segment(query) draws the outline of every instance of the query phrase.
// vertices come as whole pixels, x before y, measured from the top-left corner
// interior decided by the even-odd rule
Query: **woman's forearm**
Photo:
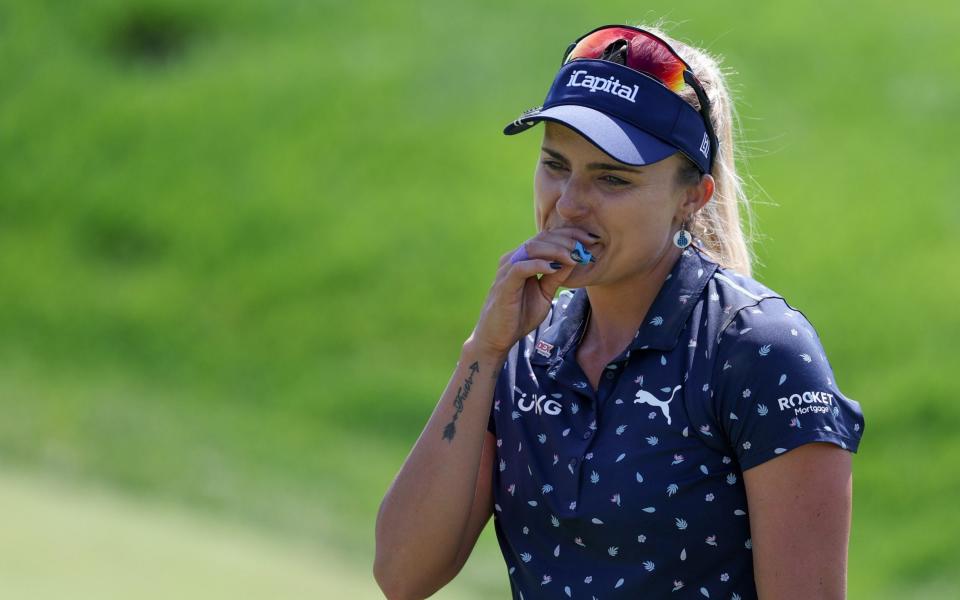
[[[472,506],[486,427],[491,408],[494,386],[506,357],[483,354],[469,339],[463,346],[457,367],[433,413],[382,501],[376,523],[376,555],[373,575],[390,599],[426,597],[447,583],[451,565],[455,561]]]

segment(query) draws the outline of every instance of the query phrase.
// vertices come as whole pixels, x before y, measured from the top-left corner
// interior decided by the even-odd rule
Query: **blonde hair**
[[[718,140],[718,148],[712,171],[716,186],[711,200],[690,219],[689,228],[693,236],[702,240],[706,255],[722,266],[752,277],[753,253],[751,247],[754,219],[750,201],[745,191],[743,181],[737,172],[735,160],[735,137],[739,139],[740,127],[725,76],[719,65],[720,60],[701,49],[679,41],[664,33],[659,24],[652,26],[639,24],[634,26],[647,30],[668,42],[690,66],[711,102],[710,118]],[[686,159],[679,175],[681,183],[697,183],[701,177],[699,171],[692,161]],[[679,95],[699,111],[700,106],[695,93],[689,85]],[[740,205],[746,215],[750,235],[745,235],[740,220]]]

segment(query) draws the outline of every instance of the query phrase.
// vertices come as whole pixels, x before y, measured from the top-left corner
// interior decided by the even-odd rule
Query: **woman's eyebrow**
[[[595,163],[597,162],[587,164],[587,168],[591,170],[603,170],[624,171],[638,174],[642,174],[644,172],[639,169],[617,164],[607,163]],[[554,158],[565,163],[568,163],[567,159],[560,153],[544,146],[542,146],[542,150]]]

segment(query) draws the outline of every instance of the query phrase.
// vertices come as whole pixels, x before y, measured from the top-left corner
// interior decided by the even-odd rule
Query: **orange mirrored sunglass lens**
[[[594,32],[578,42],[568,56],[567,61],[580,58],[599,59],[610,45],[619,40],[624,40],[628,43],[625,66],[650,75],[662,82],[671,91],[678,92],[686,85],[682,74],[687,67],[662,40],[639,31],[625,28],[608,28]]]

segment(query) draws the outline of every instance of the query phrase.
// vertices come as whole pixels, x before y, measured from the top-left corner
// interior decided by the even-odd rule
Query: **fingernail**
[[[563,267],[562,263],[556,261],[552,261],[549,266],[554,270],[558,270]]]
[[[592,233],[588,232],[588,235],[593,238],[595,239],[599,239],[601,237]]]
[[[583,260],[579,252],[580,251],[575,250],[573,251],[572,251],[570,255],[573,260],[579,263]]]

